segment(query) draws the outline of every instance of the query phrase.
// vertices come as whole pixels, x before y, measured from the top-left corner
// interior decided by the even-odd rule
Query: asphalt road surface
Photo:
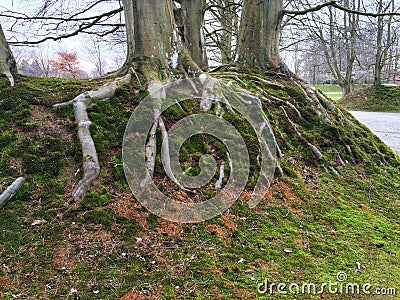
[[[398,154],[400,155],[400,113],[394,113],[372,112],[351,111],[351,112],[355,118],[365,125]]]

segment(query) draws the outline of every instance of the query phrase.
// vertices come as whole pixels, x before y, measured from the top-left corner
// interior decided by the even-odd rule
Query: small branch
[[[0,208],[2,208],[6,203],[9,200],[16,194],[21,187],[24,182],[25,182],[25,178],[23,177],[19,177],[1,194],[0,195]]]
[[[39,44],[44,42],[48,40],[58,41],[62,39],[71,37],[75,36],[84,31],[94,26],[98,25],[102,18],[110,16],[119,12],[122,11],[122,7],[103,14],[93,17],[90,18],[92,22],[84,23],[80,24],[76,30],[72,32],[68,33],[58,36],[48,36],[42,39],[35,41],[10,42],[10,44],[15,45],[30,45]]]

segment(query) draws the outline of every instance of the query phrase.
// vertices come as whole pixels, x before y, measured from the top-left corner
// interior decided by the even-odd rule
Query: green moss
[[[50,127],[45,130],[45,136],[40,136],[30,123],[32,108],[38,108],[42,116],[35,123],[42,129],[48,120],[55,117],[43,108],[59,101],[67,101],[95,83],[84,81],[17,77],[17,87],[9,89],[6,80],[0,79],[0,115],[0,190],[8,185],[18,176],[26,176],[26,183],[8,204],[0,211],[1,252],[2,265],[0,275],[18,280],[18,285],[0,286],[0,297],[6,299],[18,294],[33,298],[67,298],[73,286],[82,299],[115,299],[133,290],[167,299],[216,299],[221,296],[226,299],[263,298],[257,291],[257,284],[267,278],[273,282],[314,282],[335,281],[337,272],[345,271],[353,282],[368,282],[377,286],[399,286],[400,263],[398,257],[400,243],[398,239],[400,179],[399,160],[388,148],[346,112],[345,116],[353,121],[354,126],[348,126],[331,113],[332,126],[322,123],[302,93],[289,82],[278,80],[286,88],[280,89],[273,85],[262,85],[266,92],[290,101],[297,106],[304,120],[288,107],[287,112],[302,133],[302,139],[296,135],[280,109],[281,103],[262,104],[284,155],[279,162],[286,175],[273,181],[268,197],[251,210],[245,200],[239,200],[223,216],[197,224],[175,224],[166,222],[149,213],[132,198],[124,177],[121,156],[121,141],[132,106],[146,95],[145,90],[134,95],[128,86],[123,86],[111,101],[98,103],[89,108],[89,115],[93,123],[91,129],[101,163],[101,175],[81,202],[67,207],[64,202],[71,200],[71,192],[82,175],[81,154],[71,107],[55,109],[60,132],[52,132]],[[226,159],[226,150],[220,141],[205,135],[196,135],[184,143],[180,155],[182,166],[194,175],[198,173],[198,159],[207,152]],[[257,178],[258,140],[243,116],[224,113],[224,118],[238,129],[249,148],[252,166],[248,189]],[[156,183],[166,195],[176,193],[162,170],[158,146]],[[325,156],[324,163],[338,169],[342,176],[328,173],[314,157],[307,142],[315,144]],[[165,112],[164,120],[168,128],[185,115],[181,109],[175,105]],[[199,112],[198,101],[191,100],[181,103],[182,109],[190,114]],[[194,195],[196,201],[216,194],[211,184]],[[345,167],[338,165],[335,148],[348,163]],[[308,299],[308,295],[287,295],[281,299]],[[243,78],[253,90],[257,90],[254,81],[248,76]],[[66,264],[65,269],[55,267],[57,258]],[[20,124],[11,122],[20,108]],[[31,226],[33,220],[47,220],[46,224]],[[362,272],[354,271],[356,261],[364,267]],[[347,150],[346,146],[350,144],[356,164]],[[56,246],[61,244],[64,252],[57,253]],[[284,248],[290,248],[293,253],[284,253]]]
[[[350,94],[339,101],[341,104],[348,109],[353,110],[370,111],[393,112],[400,112],[400,87],[390,87],[384,86],[374,87],[370,86]]]
[[[114,224],[117,218],[117,216],[112,211],[104,210],[91,210],[84,213],[84,222],[87,223],[91,223],[100,224],[106,227],[107,228],[111,229],[112,224]]]

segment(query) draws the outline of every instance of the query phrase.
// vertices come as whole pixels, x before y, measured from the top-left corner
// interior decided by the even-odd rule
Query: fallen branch
[[[100,168],[98,160],[97,153],[89,128],[92,123],[88,117],[87,108],[93,103],[103,100],[109,99],[113,97],[118,87],[122,83],[128,83],[131,79],[131,75],[129,74],[121,78],[117,78],[112,82],[107,83],[98,89],[85,92],[79,95],[71,101],[54,105],[53,107],[61,107],[69,105],[73,106],[75,118],[78,125],[78,134],[82,148],[83,160],[83,169],[84,173],[83,177],[79,182],[73,193],[74,202],[80,200],[86,193],[92,182],[97,179],[100,173]]]
[[[0,195],[0,208],[2,208],[6,203],[9,200],[16,194],[21,187],[24,182],[25,182],[25,178],[23,177],[19,177],[1,194]]]

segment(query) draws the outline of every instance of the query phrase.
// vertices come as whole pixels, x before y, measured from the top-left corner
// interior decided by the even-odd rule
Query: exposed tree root
[[[338,149],[334,149],[334,151],[336,154],[337,160],[340,166],[345,166],[347,162],[346,160],[346,162],[344,161],[343,160],[340,154],[337,150]]]
[[[156,130],[158,127],[161,131],[162,141],[162,149],[161,154],[165,172],[172,181],[182,190],[190,192],[194,192],[187,189],[179,183],[172,171],[170,159],[169,143],[169,139],[167,130],[161,116],[160,108],[164,99],[166,98],[166,95],[163,83],[158,80],[153,80],[149,82],[148,89],[149,94],[152,98],[154,105],[154,122],[152,127],[150,133],[149,139],[146,145],[146,165],[147,171],[146,177],[141,183],[142,187],[151,181],[154,172],[156,155],[156,147],[157,143],[156,138]]]
[[[221,189],[223,180],[224,178],[224,170],[225,162],[223,161],[220,166],[220,171],[219,178],[215,184],[215,189]]]
[[[322,161],[323,157],[323,155],[318,148],[314,145],[310,143],[308,143],[309,146],[314,154],[318,160]]]
[[[114,96],[119,84],[130,82],[131,78],[130,73],[121,78],[117,78],[112,82],[107,83],[98,89],[82,93],[69,102],[62,103],[54,105],[53,107],[59,107],[72,105],[73,107],[75,118],[78,125],[78,134],[82,148],[83,158],[83,178],[80,180],[73,193],[73,201],[79,201],[84,196],[93,181],[97,179],[100,172],[100,168],[98,160],[97,153],[94,143],[90,133],[90,125],[92,124],[88,116],[87,109],[92,103],[112,98]]]
[[[6,203],[9,200],[16,194],[21,187],[24,182],[25,182],[25,178],[23,177],[19,177],[1,194],[0,195],[0,208],[2,208]]]
[[[300,132],[298,131],[297,126],[289,117],[286,111],[282,105],[281,108],[285,116],[293,129],[297,136],[301,137],[302,136]]]

